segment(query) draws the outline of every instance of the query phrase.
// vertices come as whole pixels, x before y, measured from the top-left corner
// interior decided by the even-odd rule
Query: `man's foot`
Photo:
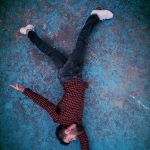
[[[111,11],[107,10],[93,10],[91,13],[91,15],[96,14],[99,18],[101,20],[109,19],[113,18],[113,13]]]
[[[20,28],[20,33],[26,35],[27,35],[29,31],[34,31],[34,26],[30,24],[25,27]]]

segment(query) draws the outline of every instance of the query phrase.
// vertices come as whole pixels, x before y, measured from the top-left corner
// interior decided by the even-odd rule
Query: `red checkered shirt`
[[[56,106],[47,99],[40,95],[32,91],[31,89],[27,88],[22,92],[36,103],[47,111],[54,121],[62,125],[66,125],[68,127],[73,124],[75,123],[80,124],[82,124],[82,117],[84,105],[84,94],[85,88],[88,88],[88,83],[83,81],[81,77],[77,77],[73,79],[66,82],[62,83],[64,90],[64,94],[62,98],[62,99],[57,106]],[[84,129],[84,131],[83,134],[79,135],[78,137],[80,141],[81,147],[82,150],[89,150],[88,139]],[[59,110],[61,111],[56,111]]]

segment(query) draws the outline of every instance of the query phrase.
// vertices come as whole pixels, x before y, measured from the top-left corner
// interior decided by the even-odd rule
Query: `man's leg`
[[[57,48],[54,48],[50,45],[49,45],[46,43],[40,38],[38,36],[34,31],[34,27],[32,25],[28,25],[28,26],[21,28],[20,31],[22,34],[27,34],[29,38],[32,42],[33,43],[45,54],[51,57],[51,58],[58,69],[62,68],[65,63],[66,63],[67,59],[67,57],[56,49]]]
[[[113,15],[110,11],[106,10],[93,10],[87,20],[81,31],[77,40],[76,46],[71,55],[66,63],[67,64],[64,64],[63,68],[60,69],[59,73],[59,77],[62,82],[69,80],[78,76],[82,76],[82,70],[84,61],[84,57],[86,52],[86,47],[88,39],[93,28],[97,23],[105,19],[110,19],[114,16]]]
[[[80,76],[81,76],[83,66],[84,58],[86,51],[86,47],[88,39],[88,38],[94,26],[99,22],[99,17],[98,19],[97,15],[92,15],[90,16],[89,16],[79,35],[77,41],[76,46],[63,68],[60,69],[60,76],[61,80],[65,82],[66,81],[75,77]]]
[[[58,69],[62,68],[65,63],[66,63],[67,59],[67,57],[63,54],[60,52],[55,48],[51,46],[46,44],[42,39],[38,37],[36,33],[33,31],[29,31],[28,34],[28,36],[33,43],[45,54],[49,56],[50,56],[54,63],[57,67]]]

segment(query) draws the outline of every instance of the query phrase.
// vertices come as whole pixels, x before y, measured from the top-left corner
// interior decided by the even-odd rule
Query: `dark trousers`
[[[69,58],[67,58],[64,54],[60,52],[55,48],[54,49],[51,45],[47,45],[41,38],[40,39],[34,31],[30,31],[28,32],[28,36],[33,43],[45,54],[49,56],[51,58],[58,69],[59,70],[58,77],[59,78],[61,82],[66,82],[71,79],[75,78],[78,76],[82,77],[82,70],[84,61],[84,57],[86,52],[86,47],[88,39],[89,36],[95,24],[99,22],[100,21],[97,15],[90,15],[87,20],[80,33],[78,37],[77,42],[75,48]]]

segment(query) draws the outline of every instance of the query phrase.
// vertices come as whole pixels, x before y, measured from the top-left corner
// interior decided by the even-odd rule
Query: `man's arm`
[[[40,106],[47,111],[55,122],[57,122],[58,118],[58,114],[56,112],[56,106],[47,99],[40,95],[34,92],[30,89],[29,88],[25,88],[22,92],[23,94],[27,96],[34,102]]]
[[[80,141],[81,149],[82,150],[89,150],[88,138],[85,131],[80,135],[78,136]]]
[[[21,92],[27,96],[36,103],[48,112],[49,114],[55,122],[58,122],[59,118],[59,116],[56,111],[56,109],[57,107],[47,99],[40,95],[34,92],[30,89],[29,88],[25,88],[25,87],[19,84],[16,83],[14,84],[9,85],[16,90]]]

